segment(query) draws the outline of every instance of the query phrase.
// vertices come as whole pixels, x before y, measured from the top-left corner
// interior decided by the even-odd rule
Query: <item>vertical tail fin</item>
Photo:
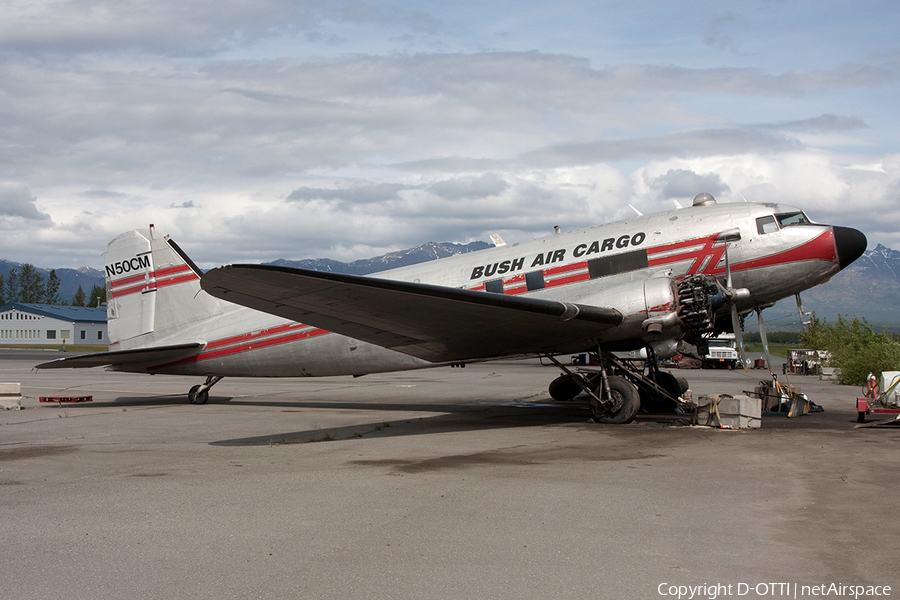
[[[188,326],[221,313],[218,302],[200,289],[199,282],[202,272],[172,240],[157,233],[152,224],[149,229],[132,231],[121,235],[108,243],[105,254],[109,342],[119,349],[128,349],[163,343],[174,343],[185,339],[183,333]]]

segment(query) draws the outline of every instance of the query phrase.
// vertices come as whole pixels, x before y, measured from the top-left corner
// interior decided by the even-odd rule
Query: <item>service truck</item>
[[[723,333],[713,338],[708,339],[708,349],[705,355],[702,356],[702,368],[725,368],[732,369],[739,364],[740,358],[736,349],[735,335],[732,333]]]

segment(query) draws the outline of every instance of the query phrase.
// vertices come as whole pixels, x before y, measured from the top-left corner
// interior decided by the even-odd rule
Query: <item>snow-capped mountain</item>
[[[851,265],[833,277],[829,282],[822,284],[803,293],[804,308],[808,311],[815,311],[816,315],[832,321],[840,314],[846,317],[863,317],[873,325],[886,326],[892,329],[900,329],[900,251],[891,249],[879,244],[875,249],[867,251]]]
[[[292,260],[280,259],[266,264],[308,269],[320,271],[358,275],[365,275],[394,268],[416,264],[445,257],[482,250],[493,246],[484,242],[477,241],[466,244],[444,243],[430,242],[414,248],[389,253],[382,256],[345,263],[328,259],[316,259]]]

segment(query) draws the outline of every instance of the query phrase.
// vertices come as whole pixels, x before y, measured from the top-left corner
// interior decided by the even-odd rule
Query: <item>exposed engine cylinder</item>
[[[714,277],[710,275],[692,275],[685,278],[678,283],[678,318],[684,327],[694,333],[697,337],[713,331],[715,323],[715,312],[724,302],[724,297]]]

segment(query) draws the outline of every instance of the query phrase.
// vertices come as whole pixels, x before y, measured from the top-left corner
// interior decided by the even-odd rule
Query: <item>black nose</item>
[[[833,226],[834,238],[839,260],[840,268],[843,269],[852,263],[864,253],[867,247],[867,237],[861,232],[852,228]]]

